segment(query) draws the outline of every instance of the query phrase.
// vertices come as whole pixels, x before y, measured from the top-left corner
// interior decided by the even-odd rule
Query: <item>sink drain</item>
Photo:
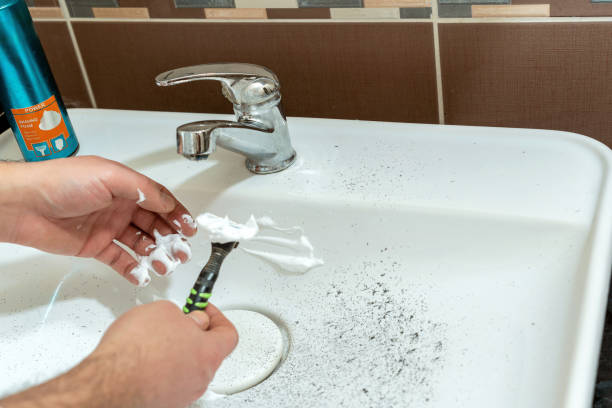
[[[232,322],[238,331],[239,339],[238,344],[235,349],[223,362],[209,386],[210,390],[218,394],[232,394],[243,391],[256,385],[267,378],[277,367],[286,351],[285,341],[281,328],[272,320],[263,314],[248,310],[228,310],[222,312]]]

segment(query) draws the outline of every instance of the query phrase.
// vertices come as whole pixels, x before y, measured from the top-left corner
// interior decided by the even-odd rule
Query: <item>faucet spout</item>
[[[256,139],[256,133],[271,134],[275,131],[256,122],[239,122],[219,120],[210,120],[188,123],[177,127],[177,152],[187,158],[193,160],[200,160],[205,159],[215,151],[217,145],[226,149],[243,155],[249,158],[261,160],[275,156],[275,150],[267,147],[265,141],[249,140]]]

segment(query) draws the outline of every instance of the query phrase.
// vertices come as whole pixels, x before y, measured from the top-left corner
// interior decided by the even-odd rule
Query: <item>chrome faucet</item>
[[[155,79],[158,86],[169,86],[197,80],[216,80],[222,83],[222,93],[233,105],[236,121],[210,120],[187,123],[177,127],[177,152],[187,158],[193,160],[206,159],[219,146],[245,156],[247,169],[256,174],[266,174],[281,171],[293,164],[296,158],[296,153],[291,144],[286,118],[281,107],[280,83],[276,75],[267,68],[252,64],[228,63],[226,64],[206,64],[179,68],[159,74]]]

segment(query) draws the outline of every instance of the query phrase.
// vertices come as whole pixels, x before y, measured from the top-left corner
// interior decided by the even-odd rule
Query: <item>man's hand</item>
[[[184,408],[203,394],[222,361],[236,347],[238,335],[233,325],[210,303],[205,312],[193,312],[185,316],[176,305],[167,301],[159,301],[134,308],[123,315],[111,325],[94,352],[75,368],[58,378],[1,401],[0,405],[4,408],[51,407],[75,407]]]
[[[197,233],[190,214],[167,189],[145,176],[116,162],[93,156],[75,158],[59,159],[38,163],[0,163],[0,240],[28,246],[56,254],[95,258],[110,266],[133,283],[137,283],[137,279],[129,274],[137,264],[131,256],[112,240],[117,240],[134,250],[139,255],[149,254],[154,243],[154,229],[164,236],[179,230],[188,237]],[[162,274],[166,272],[162,264],[154,264],[156,271]],[[177,253],[177,257],[183,262],[187,260],[187,254]],[[144,194],[144,201],[138,202],[141,197],[139,190]]]

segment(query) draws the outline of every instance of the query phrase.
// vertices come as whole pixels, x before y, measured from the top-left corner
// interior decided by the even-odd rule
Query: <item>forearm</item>
[[[136,407],[140,406],[134,395],[133,391],[129,387],[129,383],[121,378],[121,372],[111,365],[121,360],[116,356],[90,356],[80,364],[68,372],[47,382],[29,389],[0,401],[0,408],[77,408],[85,407],[92,408],[115,407]]]
[[[29,203],[33,200],[29,196],[33,187],[40,181],[36,180],[28,180],[28,164],[16,162],[4,162],[0,161],[0,242],[15,242],[17,232],[17,228],[27,210]]]

